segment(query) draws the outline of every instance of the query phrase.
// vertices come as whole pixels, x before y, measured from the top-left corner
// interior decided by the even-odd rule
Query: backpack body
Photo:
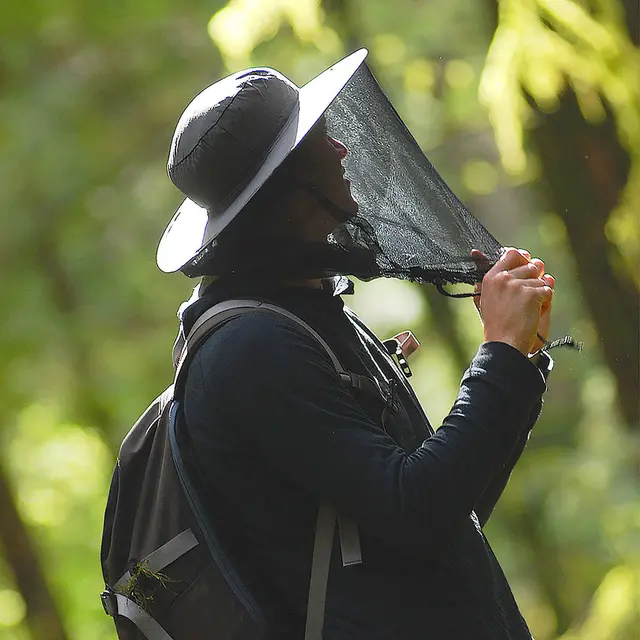
[[[239,577],[219,538],[203,516],[195,486],[182,484],[190,481],[184,459],[177,448],[179,405],[175,403],[172,385],[148,407],[122,443],[107,502],[101,556],[106,589],[101,596],[106,612],[113,616],[120,640],[193,640],[204,637],[222,640],[252,640],[266,637],[266,623],[260,609]]]
[[[101,549],[101,559],[105,588],[101,596],[105,612],[113,617],[119,640],[267,640],[273,637],[266,616],[238,571],[225,543],[233,533],[211,515],[211,496],[200,483],[188,442],[183,436],[180,400],[187,369],[199,345],[219,326],[245,312],[274,312],[289,317],[314,336],[326,351],[344,384],[360,388],[371,386],[374,394],[379,393],[374,383],[362,376],[346,372],[325,340],[300,318],[277,306],[254,300],[231,300],[214,306],[203,314],[193,326],[188,337],[178,343],[175,381],[142,414],[122,443],[107,500]],[[335,528],[339,524],[339,538],[344,566],[361,563],[359,532],[354,523],[336,513],[330,505],[322,503],[319,508],[311,568],[305,640],[321,640],[329,566]],[[202,501],[207,495],[207,509]]]

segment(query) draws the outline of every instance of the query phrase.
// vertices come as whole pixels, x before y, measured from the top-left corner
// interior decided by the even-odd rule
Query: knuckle
[[[520,258],[521,254],[515,248],[509,247],[503,254],[502,256],[502,260],[505,261],[513,260],[515,258]]]

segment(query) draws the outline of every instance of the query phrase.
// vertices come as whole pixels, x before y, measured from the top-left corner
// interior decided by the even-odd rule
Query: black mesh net
[[[367,67],[363,63],[326,112],[327,132],[348,146],[349,152],[344,163],[353,195],[359,204],[358,214],[340,225],[329,237],[330,243],[300,243],[284,242],[267,234],[264,226],[255,223],[272,217],[274,211],[255,211],[256,206],[248,205],[248,211],[238,217],[205,251],[205,255],[181,270],[189,276],[208,275],[212,276],[239,275],[251,277],[290,275],[313,277],[332,275],[355,275],[363,281],[385,276],[436,284],[442,292],[444,283],[476,283],[500,256],[502,246],[464,207],[427,159]],[[283,172],[280,168],[260,191],[263,195],[279,183],[274,179]],[[470,256],[473,248],[483,252],[488,260],[479,265]],[[330,210],[334,205],[308,185],[298,185],[304,188],[310,187],[317,198]],[[345,220],[344,212],[336,211],[336,219]],[[271,200],[263,197],[258,204]]]
[[[468,211],[442,179],[426,157],[367,67],[364,63],[326,112],[328,133],[343,142],[350,151],[345,161],[346,175],[351,181],[352,193],[359,204],[359,213],[332,233],[332,241],[350,253],[369,255],[369,260],[360,262],[360,273],[355,274],[364,279],[386,276],[438,284],[463,282],[471,284],[480,280],[487,268],[499,258],[502,246]],[[483,252],[489,261],[480,266],[470,257],[473,248]]]

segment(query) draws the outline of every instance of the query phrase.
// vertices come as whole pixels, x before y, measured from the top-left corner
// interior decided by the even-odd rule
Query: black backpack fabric
[[[185,342],[177,368],[174,383],[152,403],[135,424],[122,443],[107,500],[100,558],[106,587],[101,596],[105,612],[113,617],[119,640],[192,640],[204,638],[219,640],[266,640],[272,637],[266,617],[227,551],[224,527],[212,521],[201,500],[203,495],[188,444],[182,435],[180,398],[188,366],[199,344],[219,326],[245,312],[267,312],[283,314],[305,327],[324,347],[345,384],[360,387],[372,383],[369,379],[344,371],[332,350],[316,332],[300,319],[281,308],[258,301],[236,300],[217,304],[198,319]],[[352,522],[337,515],[329,505],[323,504],[319,510],[313,555],[305,640],[321,640],[327,579],[335,528],[338,522],[344,566],[361,562],[358,530]]]

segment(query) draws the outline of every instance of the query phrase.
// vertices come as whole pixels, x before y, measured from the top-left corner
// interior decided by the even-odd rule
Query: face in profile
[[[324,116],[308,134],[300,148],[300,157],[304,181],[314,186],[318,192],[343,212],[345,220],[356,214],[358,210],[358,204],[351,194],[351,189],[349,180],[345,178],[345,169],[342,163],[348,153],[346,146],[338,140],[328,135]]]

